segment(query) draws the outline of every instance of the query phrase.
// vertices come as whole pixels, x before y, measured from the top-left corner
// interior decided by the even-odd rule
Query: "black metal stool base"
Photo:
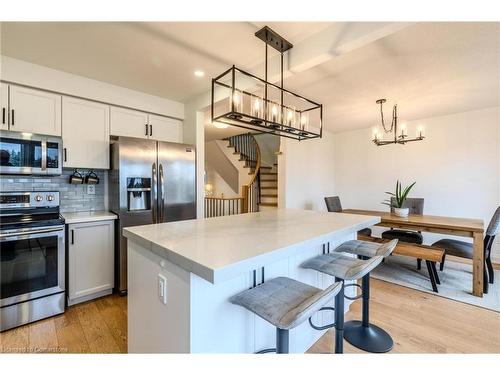
[[[389,334],[378,326],[371,324],[367,327],[363,326],[361,321],[354,320],[352,321],[345,322],[344,327],[344,333],[343,335],[344,339],[352,345],[362,350],[373,353],[384,353],[390,351],[393,347],[393,340]]]

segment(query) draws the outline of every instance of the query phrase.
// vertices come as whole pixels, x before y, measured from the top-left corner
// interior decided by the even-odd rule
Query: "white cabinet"
[[[149,121],[150,129],[149,138],[160,141],[166,141],[171,142],[182,143],[183,139],[182,127],[182,123],[181,121],[165,117],[149,114]]]
[[[148,118],[148,114],[143,112],[123,108],[111,106],[110,114],[110,134],[114,136],[123,136],[147,139],[149,133]]]
[[[63,99],[62,109],[63,127],[62,131],[63,141],[63,167],[84,168],[109,169],[109,105],[98,103],[91,101],[64,96]]]
[[[110,134],[113,136],[123,136],[180,143],[183,141],[182,122],[178,120],[134,110],[111,106],[110,114]]]
[[[59,95],[44,91],[15,85],[9,85],[10,130],[14,131],[25,132],[48,135],[61,136],[61,95]]]
[[[8,89],[8,85],[0,82],[0,129],[3,130],[8,130],[9,128],[9,121],[8,116],[9,112]]]
[[[114,282],[114,223],[112,219],[108,221],[101,221],[72,224],[68,224],[68,284],[69,282],[68,306],[112,293]]]

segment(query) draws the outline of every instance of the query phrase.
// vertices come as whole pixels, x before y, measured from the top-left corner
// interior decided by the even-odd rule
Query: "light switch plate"
[[[91,195],[95,195],[95,185],[90,184],[88,185],[87,186],[87,194]]]
[[[166,277],[160,274],[158,274],[158,296],[161,301],[163,304],[167,304],[167,281]]]

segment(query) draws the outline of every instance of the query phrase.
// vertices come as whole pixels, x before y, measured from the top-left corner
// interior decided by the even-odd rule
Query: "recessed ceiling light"
[[[203,71],[199,70],[195,70],[194,73],[195,76],[198,77],[202,77],[206,74]]]

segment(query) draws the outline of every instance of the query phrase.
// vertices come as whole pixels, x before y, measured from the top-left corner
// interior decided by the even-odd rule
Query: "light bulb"
[[[271,111],[271,115],[272,113],[271,119],[273,122],[277,122],[277,120],[278,110],[276,105],[273,105]]]
[[[301,128],[302,130],[306,130],[308,125],[308,115],[303,113],[301,113],[300,118],[300,122]]]
[[[421,125],[417,127],[417,136],[418,138],[422,138],[425,137],[425,130],[424,126]]]
[[[401,135],[403,136],[407,136],[407,125],[405,124],[401,124]]]
[[[376,141],[377,140],[379,140],[379,132],[378,127],[377,129],[376,127],[372,129],[372,139]]]
[[[290,108],[287,112],[287,125],[291,127],[293,126],[294,111],[291,109]]]
[[[257,98],[254,99],[253,112],[253,116],[256,117],[260,117],[260,113],[261,105],[260,101],[261,99],[257,97]]]

